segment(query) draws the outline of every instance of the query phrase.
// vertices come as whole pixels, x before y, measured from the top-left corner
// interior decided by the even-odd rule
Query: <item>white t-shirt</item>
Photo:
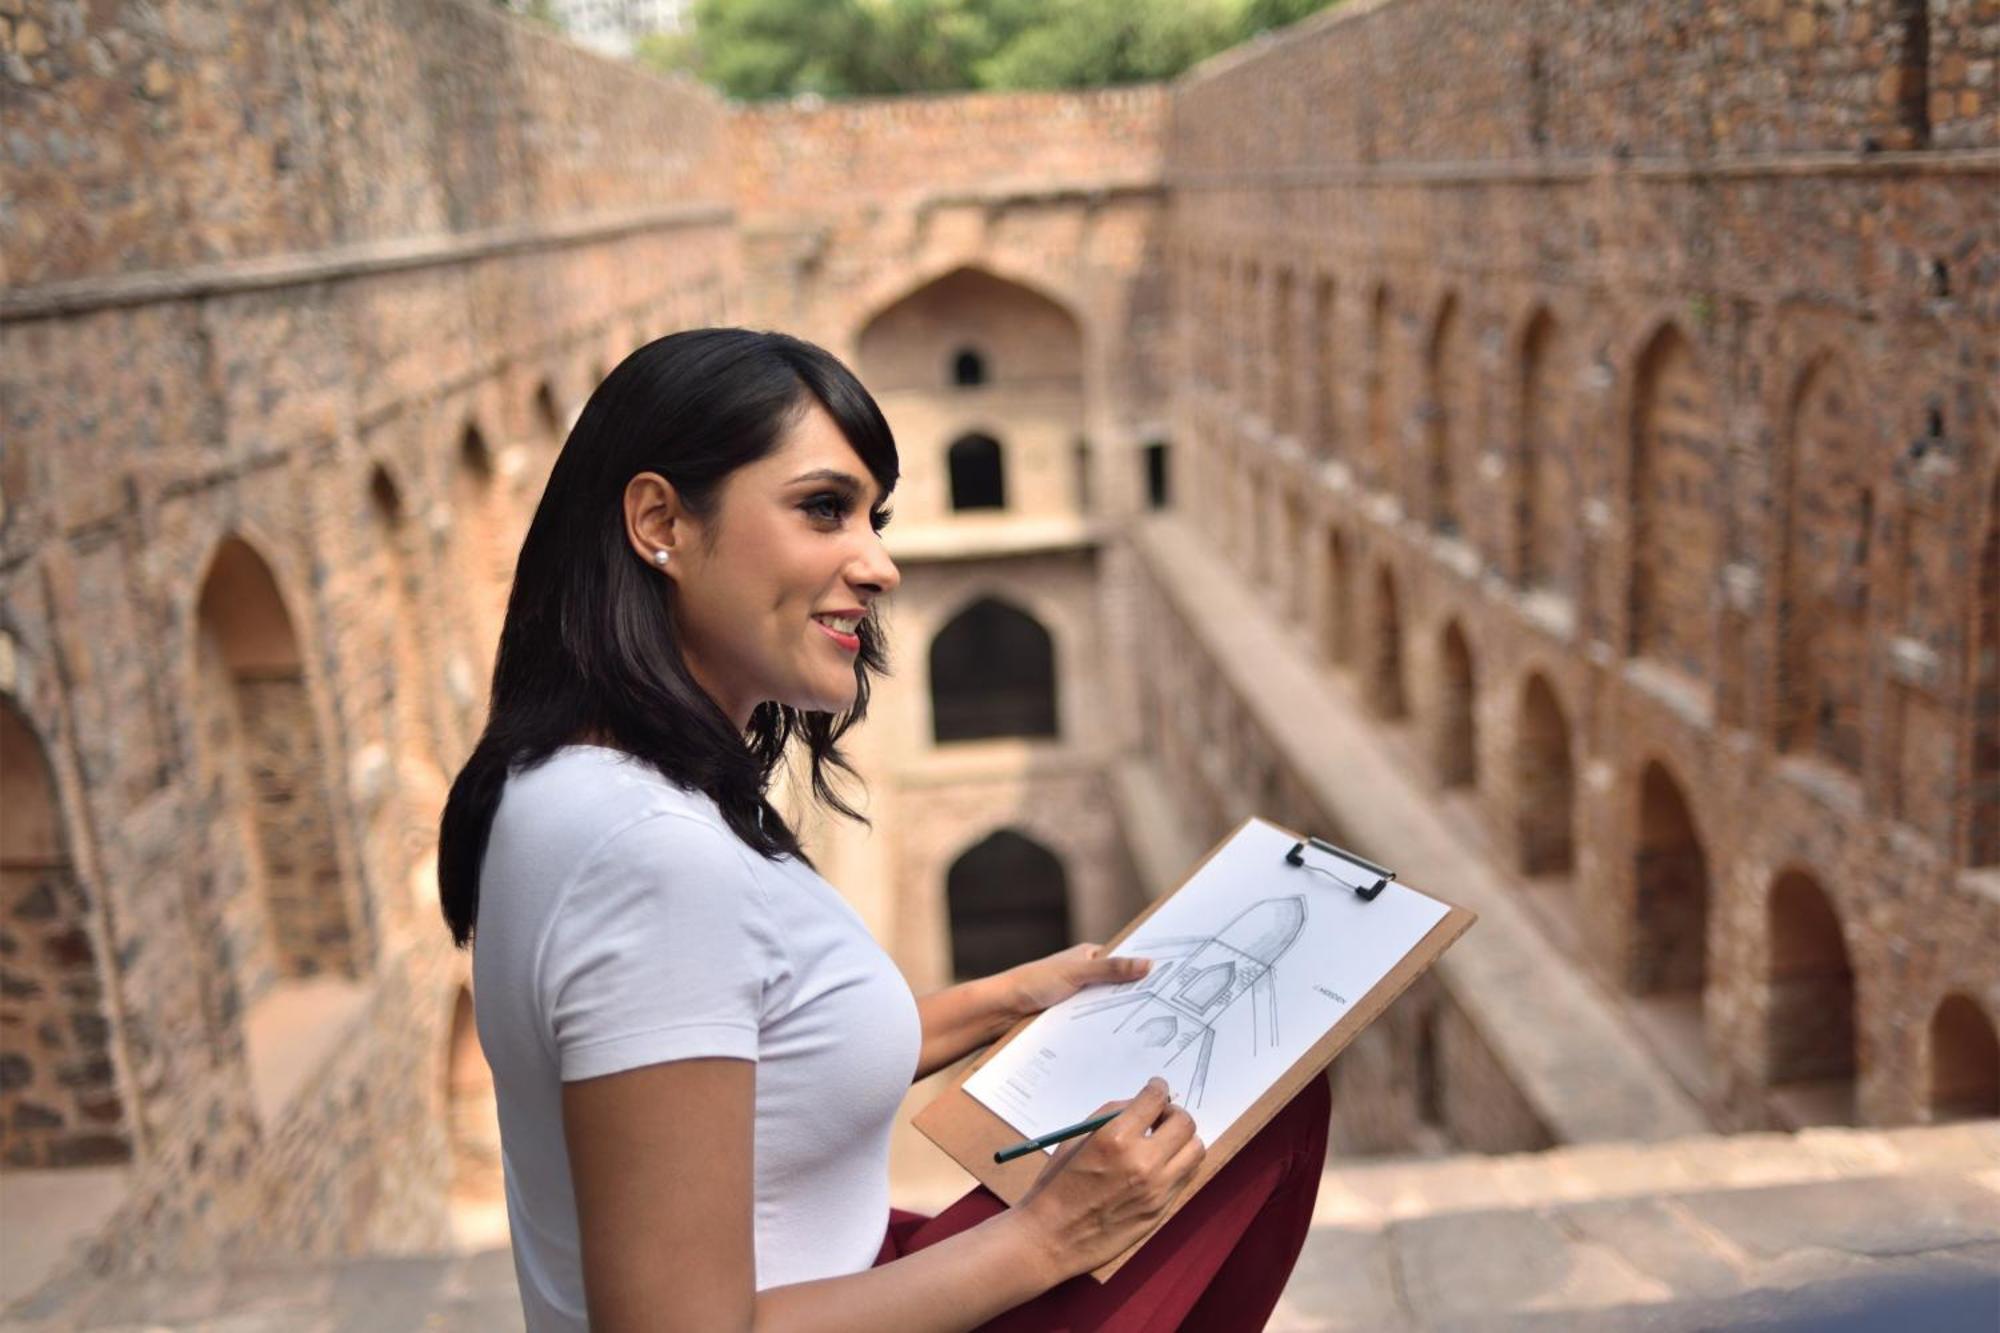
[[[529,1333],[588,1328],[574,1197],[562,1125],[560,1084],[677,1059],[718,1055],[755,1061],[754,1226],[757,1289],[868,1269],[877,1253],[888,1221],[888,1144],[894,1115],[914,1076],[922,1037],[915,1000],[904,978],[839,893],[799,860],[768,861],[733,835],[710,797],[676,787],[647,765],[608,748],[571,745],[506,782],[483,863],[473,965],[476,1026],[495,1080],[515,1265]]]

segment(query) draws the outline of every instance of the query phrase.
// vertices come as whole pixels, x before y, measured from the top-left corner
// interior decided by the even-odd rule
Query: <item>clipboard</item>
[[[1352,1003],[1340,1019],[1302,1054],[1213,1142],[1208,1143],[1202,1164],[1147,1237],[1090,1273],[1100,1283],[1109,1279],[1314,1077],[1319,1077],[1337,1055],[1476,921],[1476,913],[1425,893],[1446,908],[1445,913],[1383,977]],[[946,1089],[914,1115],[911,1124],[1010,1206],[1017,1204],[1039,1177],[1049,1158],[1040,1151],[997,1165],[994,1153],[1028,1137],[964,1089],[964,1082],[1035,1020],[1035,1014],[1019,1021],[995,1042],[964,1060],[951,1076]],[[1271,820],[1261,820],[1297,840],[1283,862],[1299,869],[1320,869],[1365,902],[1374,901],[1395,873],[1315,837],[1298,834]],[[1247,817],[1196,861],[1175,891],[1159,897],[1107,942],[1107,951],[1126,939],[1257,817]]]

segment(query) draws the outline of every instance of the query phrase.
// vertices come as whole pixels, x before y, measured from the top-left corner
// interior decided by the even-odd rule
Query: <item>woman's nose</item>
[[[876,533],[873,537],[871,551],[858,572],[857,581],[864,586],[872,587],[882,594],[893,591],[900,583],[900,572],[888,554],[880,536]]]

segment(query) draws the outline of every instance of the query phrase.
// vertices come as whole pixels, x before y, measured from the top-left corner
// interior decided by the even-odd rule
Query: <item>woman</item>
[[[1324,1081],[1317,1080],[1104,1286],[1083,1275],[1147,1235],[1202,1160],[1190,1117],[1152,1081],[1107,1128],[1064,1146],[1017,1208],[978,1188],[934,1220],[888,1208],[888,1132],[907,1086],[1086,985],[1142,976],[1143,960],[1111,960],[1089,944],[918,1000],[842,898],[820,877],[764,791],[795,737],[807,754],[815,797],[853,819],[828,777],[847,766],[836,741],[865,715],[871,676],[886,667],[875,604],[900,582],[879,538],[899,466],[887,422],[853,374],[822,349],[781,334],[710,328],[667,336],[635,351],[592,394],[557,461],[522,546],[497,656],[488,725],[445,806],[440,853],[441,903],[456,942],[474,947],[476,1023],[495,1076],[516,1269],[530,1330],[955,1329],[1258,1327],[1274,1304],[1308,1225],[1327,1125]]]

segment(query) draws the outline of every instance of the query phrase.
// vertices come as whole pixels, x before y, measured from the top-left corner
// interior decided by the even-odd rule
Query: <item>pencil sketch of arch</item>
[[[1265,898],[1245,908],[1214,935],[1172,937],[1145,941],[1140,947],[1155,963],[1146,978],[1120,986],[1111,997],[1076,1008],[1070,1019],[1130,1005],[1133,1009],[1112,1031],[1122,1031],[1136,1022],[1135,1038],[1146,1047],[1175,1046],[1169,1066],[1199,1041],[1186,1103],[1199,1108],[1216,1037],[1216,1022],[1247,993],[1251,996],[1253,1056],[1260,1036],[1268,1033],[1265,1045],[1277,1046],[1279,1035],[1274,965],[1297,941],[1309,916],[1304,896]]]

